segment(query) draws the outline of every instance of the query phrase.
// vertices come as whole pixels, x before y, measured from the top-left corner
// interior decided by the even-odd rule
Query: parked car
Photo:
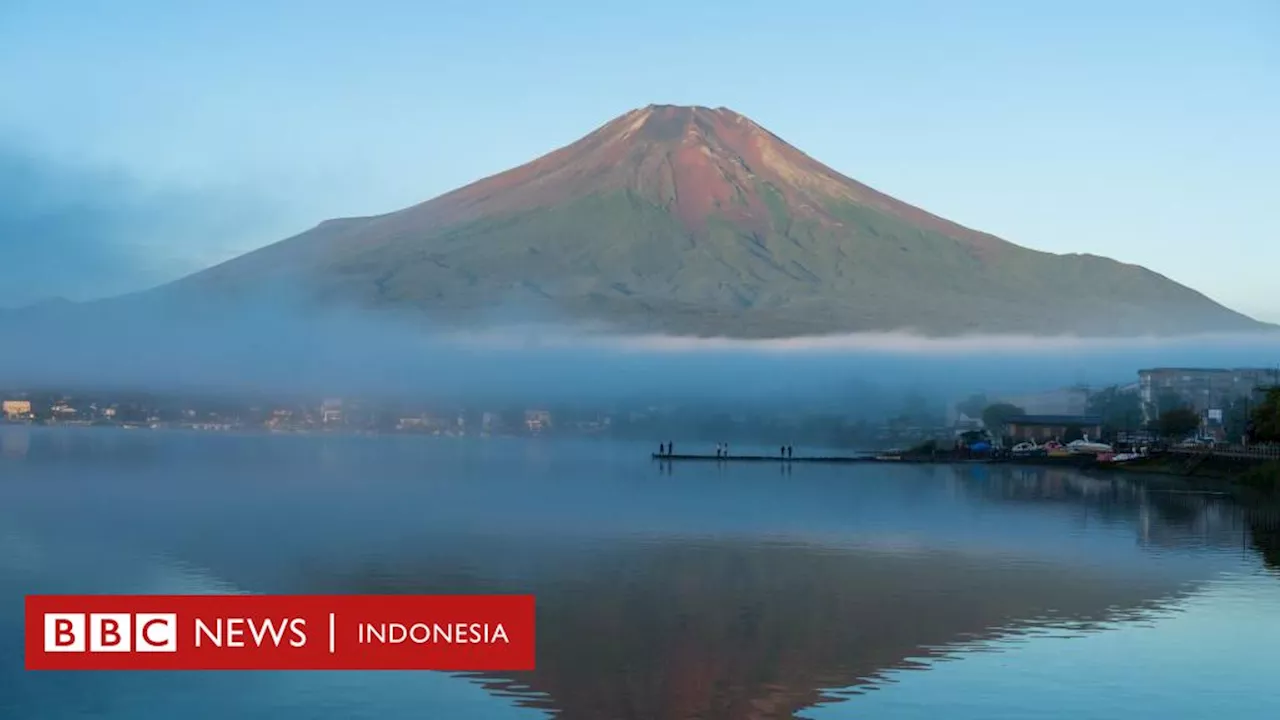
[[[1037,457],[1046,455],[1047,451],[1043,447],[1038,445],[1034,442],[1023,442],[1017,444],[1011,448],[1011,454],[1016,457]]]

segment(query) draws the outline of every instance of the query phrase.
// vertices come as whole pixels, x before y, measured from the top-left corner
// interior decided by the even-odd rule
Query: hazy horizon
[[[889,412],[910,392],[938,405],[972,394],[1023,395],[1083,384],[1095,387],[1134,383],[1139,368],[1158,366],[1280,367],[1280,332],[1174,338],[1087,338],[971,335],[940,339],[905,333],[869,333],[762,340],[623,334],[601,325],[576,324],[548,315],[535,320],[515,312],[488,316],[483,327],[432,324],[414,313],[337,307],[323,310],[274,297],[251,296],[219,304],[120,302],[0,314],[0,329],[9,337],[38,339],[39,352],[0,355],[0,377],[8,390],[27,387],[306,394],[452,398],[465,401],[588,404],[632,402],[783,406],[799,411],[848,406],[873,414]]]

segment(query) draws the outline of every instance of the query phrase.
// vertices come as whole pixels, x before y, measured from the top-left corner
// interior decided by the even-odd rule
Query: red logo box
[[[535,663],[535,600],[529,595],[452,596],[272,596],[250,595],[148,596],[94,595],[90,596],[27,596],[25,600],[25,661],[27,670],[397,670],[512,671],[533,670]]]

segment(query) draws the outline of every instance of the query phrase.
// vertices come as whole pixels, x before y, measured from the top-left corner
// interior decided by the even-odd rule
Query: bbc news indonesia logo
[[[380,670],[512,671],[533,670],[535,650],[535,598],[527,595],[443,596],[108,596],[45,596],[25,597],[25,658],[27,670]]]

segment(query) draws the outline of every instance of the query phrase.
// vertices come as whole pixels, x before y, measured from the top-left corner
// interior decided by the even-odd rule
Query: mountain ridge
[[[652,105],[623,113],[575,141],[526,163],[397,211],[359,218],[334,218],[295,236],[175,282],[165,292],[201,293],[295,280],[318,300],[410,308],[460,323],[498,305],[545,304],[573,319],[604,321],[624,330],[757,337],[908,329],[931,335],[994,333],[1125,335],[1242,331],[1268,327],[1142,266],[1089,254],[1055,254],[1034,250],[956,223],[867,186],[817,161],[743,115],[722,107]]]

